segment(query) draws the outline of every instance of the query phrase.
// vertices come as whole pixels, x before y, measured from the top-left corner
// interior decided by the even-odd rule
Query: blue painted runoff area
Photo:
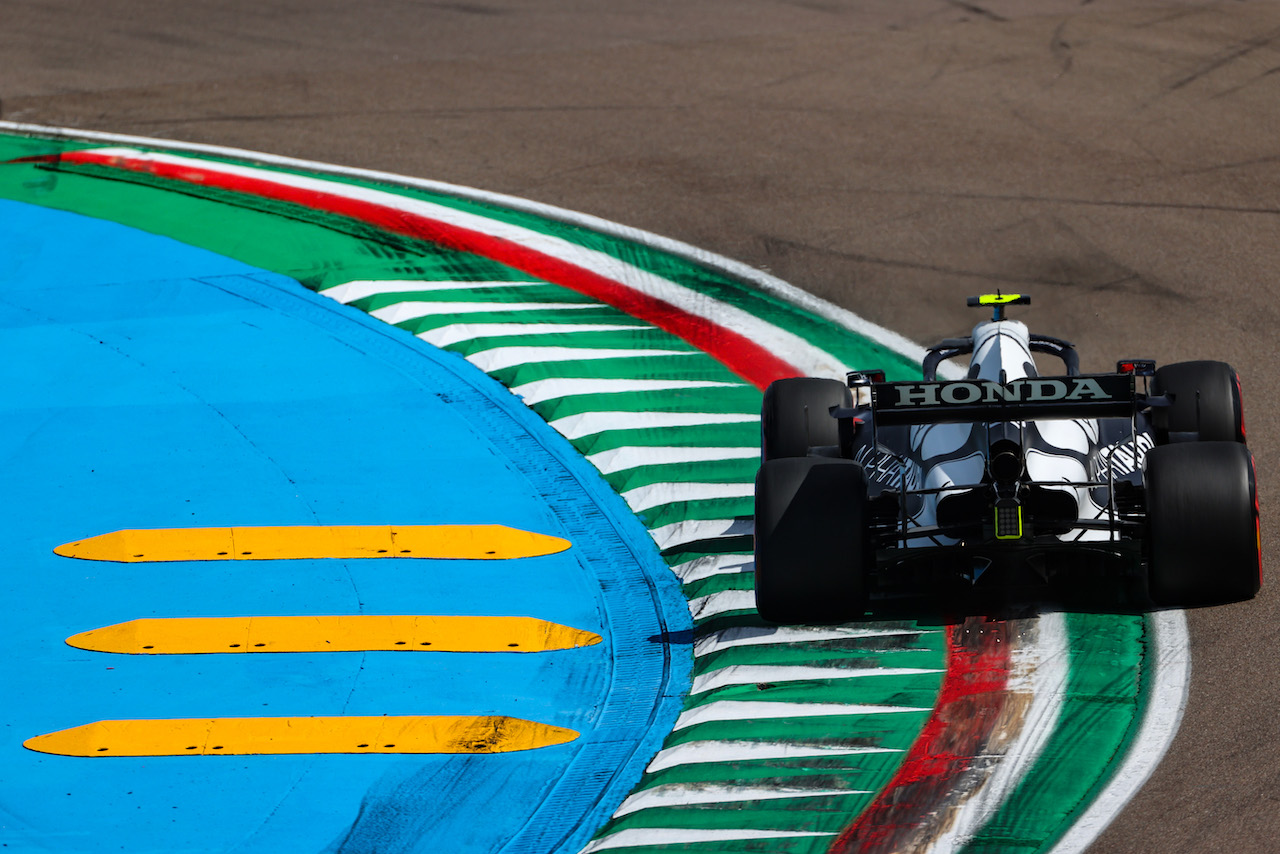
[[[4,493],[2,589],[6,608],[0,765],[0,840],[6,852],[488,852],[577,851],[620,802],[672,725],[689,682],[688,615],[683,597],[642,526],[583,459],[511,394],[460,358],[307,291],[294,281],[183,244],[106,222],[32,206],[0,201],[0,480]],[[578,730],[581,738],[565,745],[509,754],[126,757],[66,757],[27,751],[24,739],[100,719],[384,715],[509,715]],[[136,618],[311,614],[529,615],[601,633],[602,645],[538,654],[391,652],[314,654],[130,655],[87,652],[64,644],[71,634]],[[301,560],[122,564],[62,558],[51,552],[59,544],[119,529],[262,525],[464,524],[495,523],[568,538],[574,547],[557,555],[507,561]]]

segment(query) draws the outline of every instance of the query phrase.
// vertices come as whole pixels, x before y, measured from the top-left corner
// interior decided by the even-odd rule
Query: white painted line
[[[691,520],[668,524],[651,530],[650,534],[660,550],[672,548],[693,543],[731,537],[750,536],[754,533],[753,519],[729,519],[727,520]]]
[[[689,584],[702,579],[719,575],[752,573],[754,568],[753,556],[734,554],[717,554],[704,556],[671,568],[683,584]]]
[[[751,498],[754,494],[754,483],[697,483],[663,482],[644,486],[622,492],[621,496],[633,511],[638,513],[665,505],[707,500]]]
[[[647,772],[651,773],[673,767],[697,764],[726,763],[766,760],[786,760],[869,754],[902,753],[899,749],[861,746],[847,746],[793,742],[775,742],[708,740],[684,743],[659,751],[647,767]]]
[[[419,333],[417,337],[437,347],[443,348],[455,344],[479,338],[552,335],[566,336],[581,332],[622,331],[652,329],[649,325],[546,323],[455,323]]]
[[[1153,649],[1147,649],[1147,658],[1155,669],[1152,686],[1141,728],[1119,768],[1093,802],[1051,850],[1050,854],[1080,854],[1089,847],[1147,781],[1167,752],[1177,733],[1186,705],[1191,675],[1191,657],[1185,611],[1162,611],[1149,614],[1147,618]]]
[[[938,669],[870,667],[866,668],[768,665],[730,665],[701,675],[694,680],[689,694],[695,695],[726,687],[753,684],[771,684],[802,681],[821,681],[881,677],[898,677],[940,673],[945,671]]]
[[[673,726],[673,732],[705,723],[750,720],[788,719],[814,717],[852,716],[930,712],[932,708],[865,704],[780,702],[723,700],[709,703],[689,709],[682,713]]]
[[[941,630],[925,630],[902,628],[891,628],[885,629],[844,627],[736,626],[719,630],[698,639],[694,645],[694,653],[697,658],[729,648],[747,645],[795,644],[847,640],[854,640],[937,634]]]
[[[545,310],[582,310],[604,308],[601,303],[535,302],[526,303],[500,302],[405,301],[371,311],[370,315],[391,324],[396,324],[430,316],[473,314],[480,313],[511,313]]]
[[[429,281],[407,280],[355,280],[320,290],[316,293],[346,304],[367,297],[381,294],[426,293],[445,291],[461,291],[538,286],[553,288],[557,286],[545,282],[525,281],[475,281],[437,280]]]
[[[648,809],[692,805],[730,804],[763,800],[811,798],[820,797],[840,797],[871,794],[869,791],[810,788],[749,786],[697,783],[667,784],[640,790],[628,797],[614,814],[615,818]]]
[[[814,837],[832,837],[838,834],[827,832],[738,829],[636,828],[622,830],[588,844],[579,854],[595,854],[595,852],[623,848],[645,847],[661,845],[686,845],[713,842]]]
[[[603,411],[583,413],[554,420],[549,425],[570,440],[616,430],[659,430],[672,428],[741,423],[759,423],[759,413],[700,413],[643,411],[639,412],[617,411]]]
[[[587,460],[604,474],[636,468],[661,465],[709,462],[759,458],[759,447],[715,447],[625,446],[587,456]]]
[[[490,372],[532,363],[552,363],[570,361],[590,361],[627,358],[647,358],[673,356],[705,356],[699,351],[667,350],[658,349],[582,348],[555,346],[503,346],[468,354],[465,358],[483,371]]]
[[[522,398],[528,406],[549,400],[573,396],[634,392],[646,392],[710,388],[726,388],[741,387],[739,383],[713,381],[664,379],[606,379],[584,378],[548,378],[509,388],[512,393]]]
[[[693,619],[699,620],[734,611],[749,611],[754,612],[756,608],[754,590],[726,590],[693,599],[688,603]]]

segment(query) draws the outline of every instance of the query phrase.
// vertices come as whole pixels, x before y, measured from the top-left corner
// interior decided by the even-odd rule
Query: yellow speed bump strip
[[[378,716],[368,717],[233,718],[101,721],[30,738],[23,745],[33,751],[68,756],[101,757],[115,756],[138,757],[164,756],[355,753],[454,754],[497,753],[527,750],[567,743],[579,737],[577,731],[507,716]]]
[[[300,526],[122,530],[60,545],[53,550],[59,555],[90,560],[122,562],[360,558],[511,559],[561,553],[571,545],[567,540],[499,525],[440,525],[432,526]]]
[[[599,634],[531,617],[475,616],[268,616],[200,618],[143,618],[88,631],[69,637],[66,642],[73,647],[102,652],[138,654],[254,653],[380,651],[486,652],[539,652],[589,646],[602,642]]]

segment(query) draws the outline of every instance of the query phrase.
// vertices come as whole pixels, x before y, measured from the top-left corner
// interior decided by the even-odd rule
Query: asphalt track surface
[[[1077,342],[1085,369],[1107,369],[1118,357],[1217,358],[1234,363],[1244,376],[1249,434],[1262,488],[1264,560],[1271,570],[1279,547],[1274,514],[1280,482],[1275,282],[1280,254],[1280,6],[1274,3],[1161,3],[1064,0],[695,3],[655,0],[355,4],[326,0],[194,4],[172,0],[32,0],[6,3],[0,16],[0,114],[4,119],[219,144],[430,178],[521,196],[644,228],[747,262],[923,343],[962,333],[974,320],[962,296],[998,288],[1032,293],[1036,303],[1019,315],[1035,329]],[[1190,613],[1194,680],[1181,732],[1153,778],[1091,850],[1098,852],[1270,851],[1280,836],[1280,736],[1272,714],[1280,702],[1280,657],[1272,652],[1280,600],[1269,584],[1255,602]]]

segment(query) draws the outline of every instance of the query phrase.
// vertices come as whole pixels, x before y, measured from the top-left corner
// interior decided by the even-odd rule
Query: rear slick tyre
[[[757,609],[761,617],[769,622],[786,624],[828,624],[858,619],[865,613],[867,602],[867,568],[871,562],[867,529],[867,482],[862,467],[850,460],[821,458],[787,458],[764,462],[757,476],[755,507],[755,590]]]
[[[1144,475],[1146,489],[1149,592],[1155,604],[1168,607],[1194,607],[1250,599],[1259,591],[1261,581],[1257,497],[1253,460],[1246,446],[1235,442],[1201,442],[1158,446],[1147,453]]]
[[[761,415],[762,460],[805,457],[811,448],[840,445],[839,422],[829,414],[833,408],[852,408],[851,390],[839,380],[824,378],[790,378],[774,381],[765,391]]]
[[[1215,361],[1192,361],[1166,365],[1155,371],[1151,391],[1156,395],[1168,395],[1171,400],[1171,406],[1155,409],[1152,416],[1158,445],[1171,441],[1171,433],[1197,437],[1200,441],[1245,442],[1245,430],[1240,382],[1237,372],[1227,363]]]

